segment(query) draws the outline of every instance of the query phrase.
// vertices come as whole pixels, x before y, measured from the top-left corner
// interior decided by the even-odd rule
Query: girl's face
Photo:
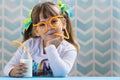
[[[40,35],[43,40],[50,40],[61,36],[56,35],[54,34],[59,34],[63,35],[63,31],[62,30],[66,27],[66,23],[65,19],[61,16],[49,16],[49,17],[45,19],[41,17],[40,16],[40,21],[37,25],[37,32],[39,35],[39,37]]]

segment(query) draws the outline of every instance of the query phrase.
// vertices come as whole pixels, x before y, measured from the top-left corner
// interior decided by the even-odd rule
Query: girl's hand
[[[23,73],[27,72],[27,68],[25,64],[24,63],[20,63],[18,64],[10,71],[9,76],[14,77],[23,77],[24,76]]]
[[[57,37],[57,38],[52,39],[48,41],[47,40],[46,46],[48,46],[52,44],[56,46],[57,47],[58,47],[60,43],[61,43],[63,39],[61,37]]]

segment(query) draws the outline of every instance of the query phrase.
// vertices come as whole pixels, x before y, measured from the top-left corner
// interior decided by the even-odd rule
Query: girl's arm
[[[9,73],[14,67],[16,65],[20,62],[21,54],[20,49],[21,51],[21,46],[15,53],[11,59],[6,65],[4,69],[4,74],[5,76],[9,76]]]
[[[14,53],[13,57],[11,59],[6,65],[4,69],[4,74],[5,76],[10,76],[10,73],[12,70],[13,69],[17,67],[17,70],[20,67],[18,66],[20,63],[21,56],[22,54],[26,54],[25,51],[22,46],[17,49],[17,51]],[[31,45],[29,44],[31,40],[27,40],[26,42],[24,42],[25,46],[27,46],[28,49],[30,50],[30,47],[29,46]],[[17,66],[18,66],[18,67]]]
[[[77,54],[77,52],[75,48],[68,47],[69,49],[66,49],[66,52],[65,50],[63,56],[61,59],[60,55],[59,55],[57,50],[55,46],[54,45],[50,45],[45,48],[46,54],[48,58],[48,60],[50,64],[50,66],[53,72],[54,76],[67,76],[67,75],[70,71],[75,61]],[[65,47],[67,48],[67,46]]]

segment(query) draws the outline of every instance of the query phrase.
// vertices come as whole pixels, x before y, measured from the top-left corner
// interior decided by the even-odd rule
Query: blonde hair
[[[72,24],[67,12],[63,12],[60,7],[56,4],[52,2],[46,2],[42,3],[39,3],[33,8],[31,16],[32,22],[32,24],[37,24],[40,20],[39,19],[41,14],[43,18],[48,18],[51,14],[51,16],[62,15],[63,15],[66,20],[66,24],[67,22],[66,26],[68,33],[70,37],[71,38],[67,39],[66,40],[75,46],[78,52],[80,51],[80,47],[75,36],[74,32],[73,31]],[[26,36],[25,34],[24,37],[24,41],[28,39],[32,36],[33,37],[37,37],[35,33],[35,30],[33,30],[30,32],[32,33],[31,36],[27,37]],[[53,6],[57,6],[55,7],[58,8],[59,12],[55,10]],[[29,26],[32,27],[34,29],[34,27],[33,26]],[[65,31],[63,32],[65,33]],[[65,35],[67,34],[63,34]]]

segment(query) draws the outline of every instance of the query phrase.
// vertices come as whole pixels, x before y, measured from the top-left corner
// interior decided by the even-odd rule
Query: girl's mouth
[[[58,32],[54,31],[50,31],[52,32],[48,32],[48,35],[53,35]]]
[[[53,35],[55,32],[51,33],[47,34],[49,35]]]

